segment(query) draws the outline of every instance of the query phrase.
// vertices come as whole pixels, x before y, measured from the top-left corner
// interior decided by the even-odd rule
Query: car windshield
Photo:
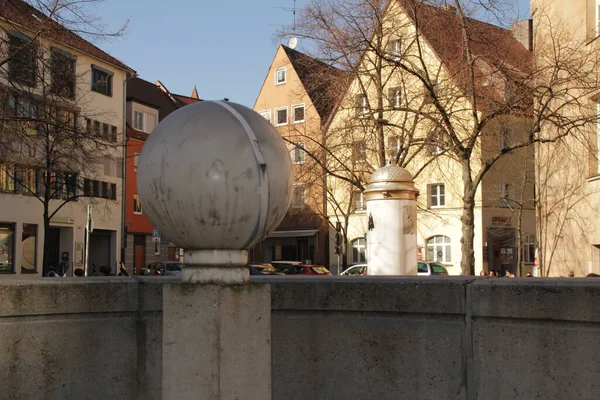
[[[422,272],[427,273],[428,271],[427,265],[424,263],[419,262],[418,265],[418,272]]]

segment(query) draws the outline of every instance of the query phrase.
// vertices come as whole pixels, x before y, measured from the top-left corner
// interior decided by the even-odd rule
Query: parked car
[[[182,263],[177,261],[169,261],[165,263],[165,274],[168,276],[180,276],[181,272],[181,269],[185,267],[185,264]]]
[[[340,275],[367,275],[367,271],[368,271],[366,263],[358,263],[360,264],[356,264],[352,265],[341,273]]]
[[[283,275],[283,273],[277,272],[275,268],[272,265],[268,264],[248,264],[245,266],[249,269],[250,275]]]
[[[437,262],[431,261],[419,261],[417,266],[418,270],[417,274],[426,276],[431,275],[448,275],[448,271],[442,265]]]
[[[308,264],[298,263],[289,263],[271,262],[276,271],[282,273],[286,275],[318,275],[323,276],[328,275],[332,275],[330,271],[326,267],[319,265]]]

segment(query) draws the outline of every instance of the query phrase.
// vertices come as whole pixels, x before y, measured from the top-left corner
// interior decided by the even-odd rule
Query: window
[[[390,88],[388,92],[388,98],[390,105],[391,109],[399,109],[401,106],[401,91],[399,87],[393,87],[395,88]]]
[[[14,168],[6,165],[0,164],[0,192],[8,192],[15,193],[14,174]]]
[[[363,238],[357,238],[351,242],[352,252],[352,263],[366,263],[366,240]]]
[[[367,158],[366,151],[366,145],[365,141],[358,141],[352,144],[352,159],[354,163],[359,163],[366,162]]]
[[[364,195],[362,191],[358,190],[354,190],[352,194],[352,198],[353,212],[357,213],[366,211],[366,208],[364,200]]]
[[[9,39],[9,48],[8,53],[12,55],[8,62],[8,76],[10,81],[32,87],[36,85],[37,65],[36,55],[37,51],[37,46],[29,37],[17,32],[11,32]]]
[[[401,58],[401,40],[394,40],[390,42],[389,46],[389,50],[391,57],[392,60],[397,61]]]
[[[134,171],[137,172],[139,160],[140,153],[134,153]]]
[[[77,195],[78,174],[73,173],[64,173],[63,176],[64,182],[64,186],[63,199],[68,200],[74,200]]]
[[[133,210],[134,214],[142,214],[142,205],[138,195],[134,193],[133,198]]]
[[[34,195],[38,193],[38,178],[39,174],[37,169],[33,168],[26,168],[21,168],[21,175],[19,181],[20,188],[20,192],[25,195]]]
[[[50,67],[52,83],[50,88],[51,92],[59,96],[71,99],[75,98],[75,82],[76,72],[75,70],[76,60],[74,56],[68,53],[58,49],[53,49],[50,61]]]
[[[257,112],[264,118],[268,121],[271,122],[271,110],[265,110]]]
[[[388,152],[389,158],[394,164],[396,159],[403,160],[407,153],[407,149],[403,147],[401,138],[399,137],[392,136],[388,138]]]
[[[101,133],[101,125],[99,121],[95,121],[94,119],[93,124],[93,135],[99,137]]]
[[[95,197],[100,197],[100,183],[102,182],[95,180],[93,180],[92,183],[92,196]]]
[[[513,190],[512,186],[512,184],[501,183],[499,187],[499,189],[500,207],[507,208],[511,207],[511,203],[513,196],[512,191]]]
[[[0,273],[9,273],[13,272],[14,243],[14,224],[10,223],[6,223],[0,222]]]
[[[427,139],[428,143],[428,151],[430,155],[438,155],[442,153],[442,133],[438,131],[434,132],[432,132],[429,134]]]
[[[114,74],[110,71],[95,65],[92,65],[91,69],[92,77],[92,90],[94,91],[108,96],[112,96],[112,78]]]
[[[293,145],[291,152],[291,158],[293,163],[296,164],[304,164],[306,155],[305,150],[304,143],[302,142],[298,142]]]
[[[294,189],[291,207],[294,208],[301,208],[305,206],[306,204],[306,189],[305,185],[301,184],[297,184],[299,185],[294,185]]]
[[[429,208],[438,208],[445,207],[445,188],[444,184],[432,184],[428,186],[428,190]]]
[[[84,196],[89,197],[91,197],[92,193],[92,180],[85,178],[84,181]]]
[[[109,129],[109,124],[103,123],[102,126],[102,137],[106,139],[108,139],[110,138]]]
[[[523,259],[524,263],[531,264],[535,263],[535,252],[537,244],[536,245],[536,240],[535,236],[531,235],[526,235],[524,240],[522,249],[523,251]]]
[[[300,104],[302,105],[296,105],[292,106],[292,122],[295,123],[300,123],[305,121],[305,108],[304,104]]]
[[[358,115],[364,115],[369,113],[369,108],[367,96],[364,94],[357,94],[355,98],[355,103],[356,111]]]
[[[280,126],[287,125],[288,122],[287,107],[283,107],[281,108],[276,108],[275,111],[275,116],[276,120],[275,122],[275,126]]]
[[[37,270],[37,230],[38,226],[34,224],[23,224],[21,248],[21,273],[35,273]]]
[[[511,144],[511,131],[508,129],[504,128],[499,132],[498,137],[498,142],[499,150],[503,150]]]
[[[134,118],[133,125],[134,129],[141,130],[139,131],[144,131],[144,113],[141,111],[134,111]]]
[[[435,261],[443,263],[451,263],[451,241],[449,237],[445,236],[437,235],[432,237],[427,240],[427,261]]]
[[[286,68],[284,67],[282,68],[280,68],[275,71],[275,85],[279,85],[287,83],[286,82]]]
[[[111,183],[110,186],[109,191],[110,189],[110,193],[108,197],[111,200],[116,200],[116,185],[115,183]]]
[[[116,142],[117,140],[117,127],[115,126],[111,126],[111,130],[110,139],[111,142]]]
[[[109,187],[109,186],[108,182],[101,182],[101,192],[100,197],[107,199],[108,199],[110,194],[108,189]]]
[[[17,117],[24,128],[26,133],[32,134],[37,134],[38,129],[39,105],[38,101],[24,94],[17,95],[11,94],[7,94],[6,99],[4,104],[6,116],[9,117]]]

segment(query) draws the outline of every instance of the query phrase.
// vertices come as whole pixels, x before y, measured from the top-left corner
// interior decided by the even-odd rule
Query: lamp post
[[[270,318],[270,289],[269,285],[249,284],[246,249],[259,242],[275,229],[286,213],[292,194],[292,165],[285,143],[273,126],[256,112],[238,104],[222,101],[204,101],[181,108],[164,119],[155,129],[144,146],[138,163],[138,190],[146,215],[156,228],[178,246],[185,249],[185,266],[181,273],[181,283],[166,284],[163,293],[163,399],[271,398]]]

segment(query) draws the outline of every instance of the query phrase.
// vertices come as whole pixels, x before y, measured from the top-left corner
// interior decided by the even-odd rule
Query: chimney
[[[512,33],[516,40],[520,42],[524,47],[530,51],[534,50],[533,49],[533,19],[528,19],[526,20],[518,21],[513,24],[509,29]]]

